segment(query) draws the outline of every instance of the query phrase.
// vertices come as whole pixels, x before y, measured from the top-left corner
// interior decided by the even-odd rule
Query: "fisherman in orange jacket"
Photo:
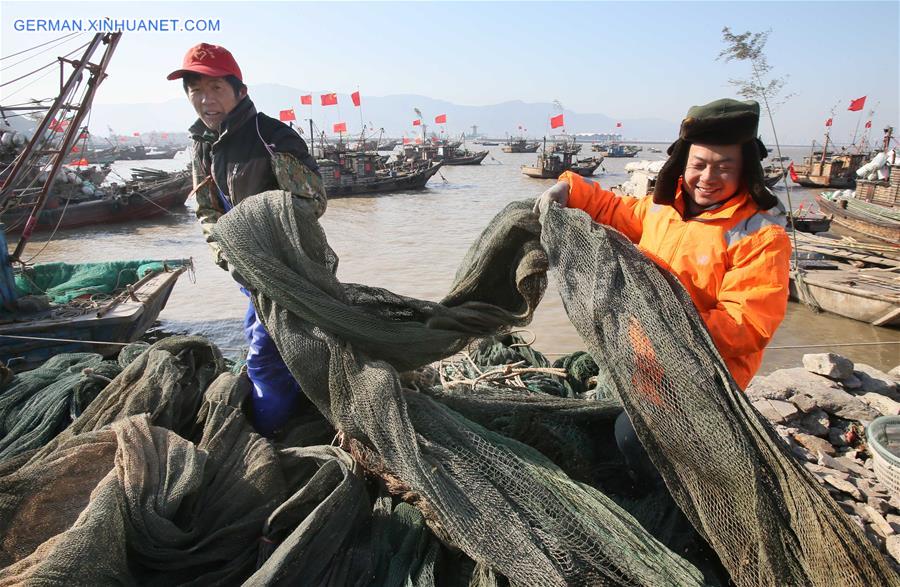
[[[618,196],[593,181],[568,171],[540,198],[585,211],[596,221],[619,230],[660,266],[674,274],[689,293],[735,381],[744,389],[761,364],[764,349],[785,315],[788,297],[790,242],[784,228],[786,217],[777,199],[765,185],[761,161],[768,152],[756,136],[759,117],[758,103],[724,99],[690,109],[681,126],[679,139],[668,148],[669,158],[659,173],[652,199]]]
[[[744,389],[760,365],[765,347],[784,317],[788,299],[790,243],[784,228],[786,218],[776,197],[766,188],[761,162],[768,152],[757,138],[759,104],[725,99],[691,108],[682,123],[678,139],[668,148],[669,158],[658,175],[653,197],[641,199],[616,195],[591,180],[566,171],[539,199],[535,209],[554,203],[586,211],[594,220],[619,230],[660,266],[674,274],[687,290],[736,383]],[[639,441],[627,414],[621,413],[615,424],[615,438],[637,492],[665,489],[662,478]],[[704,543],[669,495],[671,507],[658,506],[674,516],[671,548],[685,555],[708,575],[722,573],[714,552]]]

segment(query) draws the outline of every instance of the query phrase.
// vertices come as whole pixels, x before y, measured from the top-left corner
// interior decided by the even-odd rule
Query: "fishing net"
[[[104,361],[102,356],[90,353],[72,353],[55,356],[36,369],[19,374],[0,389],[0,462],[24,452],[42,447],[80,415],[85,408],[121,369],[118,363],[113,361]]]
[[[739,585],[824,584],[897,584],[897,577],[856,527],[796,464],[734,386],[683,289],[615,232],[592,224],[582,213],[554,208],[543,213],[543,231],[528,203],[513,202],[493,220],[465,257],[450,293],[440,304],[407,298],[379,289],[337,281],[337,263],[309,203],[278,191],[247,199],[220,220],[214,232],[236,278],[253,290],[254,304],[309,402],[274,444],[254,433],[243,407],[251,389],[245,375],[228,372],[218,349],[199,337],[164,338],[132,359],[72,424],[43,446],[0,462],[0,585],[86,583],[210,584],[214,583],[431,586],[568,585],[699,585],[709,581],[670,534],[673,497]],[[554,268],[567,310],[591,351],[550,361],[504,331],[528,322],[544,291],[548,266]],[[614,441],[613,424],[625,407],[669,490],[635,496]]]
[[[134,283],[151,271],[163,271],[165,267],[181,266],[181,261],[165,261],[133,260],[73,264],[57,262],[43,263],[28,267],[15,275],[16,289],[18,296],[35,295],[47,295],[53,303],[64,304],[80,296],[102,293],[108,294]]]
[[[214,233],[237,279],[252,289],[255,307],[305,394],[347,439],[354,457],[418,507],[434,530],[447,541],[519,585],[617,584],[700,585],[701,573],[653,538],[628,514],[603,493],[573,480],[549,459],[531,447],[483,427],[422,393],[403,391],[396,371],[415,368],[458,351],[471,336],[529,321],[546,284],[546,256],[539,242],[540,227],[528,203],[511,203],[471,247],[448,295],[440,305],[404,298],[381,289],[342,284],[335,278],[336,260],[309,204],[282,192],[267,192],[246,200],[218,222]]]
[[[594,358],[605,367],[639,437],[684,514],[714,548],[737,585],[897,585],[898,578],[870,542],[806,470],[795,461],[769,424],[754,410],[725,367],[703,323],[675,276],[660,270],[617,231],[591,222],[587,215],[553,206],[542,211],[542,236],[567,313]]]

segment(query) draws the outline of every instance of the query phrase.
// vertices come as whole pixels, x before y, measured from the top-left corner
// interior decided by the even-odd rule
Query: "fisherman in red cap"
[[[310,154],[306,144],[294,129],[279,121],[257,112],[247,93],[241,70],[230,52],[221,46],[202,43],[191,48],[184,57],[182,67],[168,75],[169,80],[182,79],[184,90],[199,118],[190,128],[193,141],[193,182],[198,204],[197,213],[206,239],[213,251],[216,263],[227,270],[227,263],[215,241],[212,229],[219,218],[244,199],[267,190],[281,189],[300,197],[314,199],[319,216],[324,212],[327,199],[316,161]],[[286,366],[275,345],[257,316],[251,300],[245,319],[244,330],[250,349],[247,358],[248,374],[254,386],[253,403],[254,424],[261,433],[270,437],[284,424],[296,408],[301,397],[299,386]]]

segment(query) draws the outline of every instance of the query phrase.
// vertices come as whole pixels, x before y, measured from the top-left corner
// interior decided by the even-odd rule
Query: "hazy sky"
[[[817,138],[830,109],[836,105],[834,137],[851,134],[860,117],[845,110],[850,99],[868,94],[867,110],[878,103],[874,126],[897,125],[900,106],[900,1],[887,2],[553,2],[365,3],[249,2],[31,3],[2,1],[2,57],[62,35],[14,30],[19,19],[89,19],[107,16],[120,19],[212,19],[220,22],[220,32],[141,32],[124,34],[96,102],[101,103],[159,102],[183,96],[179,83],[165,81],[165,75],[178,67],[188,46],[204,41],[226,46],[235,55],[249,84],[278,83],[305,89],[350,92],[359,87],[364,95],[420,94],[468,105],[484,105],[517,99],[532,103],[560,100],[565,107],[579,112],[600,112],[619,119],[657,117],[678,122],[690,105],[735,95],[727,79],[749,75],[748,64],[717,62],[723,25],[738,31],[772,29],[766,52],[776,75],[789,75],[787,90],[797,94],[778,111],[776,120],[787,136]],[[53,59],[53,51],[15,67],[16,58],[3,59],[0,80],[5,82]],[[51,75],[11,98],[6,88],[0,89],[3,104],[51,94],[56,75]]]

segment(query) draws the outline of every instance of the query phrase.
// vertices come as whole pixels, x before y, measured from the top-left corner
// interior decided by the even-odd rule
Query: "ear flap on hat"
[[[658,173],[653,195],[654,204],[671,205],[674,201],[678,178],[683,174],[691,144],[683,139],[679,139],[670,145],[667,151],[669,158]]]
[[[763,210],[771,209],[778,204],[778,199],[765,184],[765,173],[761,161],[765,156],[763,153],[767,154],[767,150],[760,140],[756,140],[742,144],[742,152],[744,169],[743,174],[746,185],[750,195],[757,205]]]

